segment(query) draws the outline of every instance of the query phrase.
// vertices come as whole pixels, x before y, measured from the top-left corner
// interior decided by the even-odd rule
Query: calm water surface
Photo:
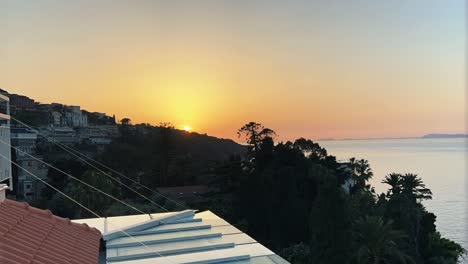
[[[466,179],[468,175],[467,165],[468,161],[468,139],[403,139],[381,140],[356,140],[334,141],[324,141],[318,142],[328,150],[329,154],[336,156],[340,161],[352,157],[368,159],[374,172],[372,183],[378,193],[385,192],[388,187],[380,182],[388,174],[393,172],[402,173],[416,173],[422,178],[427,187],[433,191],[433,200],[424,202],[428,210],[436,214],[437,218],[437,228],[444,236],[462,244],[468,250],[468,187]]]

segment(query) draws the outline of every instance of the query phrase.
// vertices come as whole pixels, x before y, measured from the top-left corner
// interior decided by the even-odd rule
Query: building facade
[[[11,129],[11,143],[15,150],[17,164],[37,176],[43,180],[47,180],[48,171],[48,167],[42,163],[42,157],[37,155],[36,150],[38,136],[35,132],[23,127],[15,127]],[[45,185],[39,180],[33,177],[27,172],[25,170],[19,169],[17,173],[18,179],[17,193],[23,196],[25,200],[33,200],[39,198],[41,192]]]
[[[41,181],[36,178],[37,177],[45,181],[47,180],[48,172],[48,167],[42,163],[42,157],[22,156],[17,158],[17,162],[20,167],[25,169],[18,169],[18,180],[17,193],[23,196],[25,200],[31,201],[40,198],[41,192],[45,186]],[[36,177],[31,176],[31,174],[35,175]]]
[[[11,128],[11,145],[18,149],[14,152],[16,152],[16,157],[21,157],[26,156],[26,154],[32,155],[36,153],[35,152],[38,137],[36,133],[26,128],[20,127],[15,127]]]
[[[70,127],[87,127],[88,125],[87,115],[82,113],[80,106],[65,106],[65,114],[64,116],[66,125]]]
[[[11,161],[11,149],[9,145],[10,143],[10,110],[9,99],[6,95],[0,94],[0,154],[0,183],[8,182],[10,188],[13,188],[12,174]]]

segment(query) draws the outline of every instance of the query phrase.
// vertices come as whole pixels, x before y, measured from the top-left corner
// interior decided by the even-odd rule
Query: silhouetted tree
[[[237,133],[239,138],[244,138],[244,139],[248,145],[248,154],[252,155],[257,152],[261,143],[264,139],[268,137],[272,137],[277,134],[273,130],[266,128],[262,125],[258,123],[254,122],[249,122],[240,128]]]
[[[387,197],[397,196],[397,195],[401,194],[401,190],[402,186],[401,187],[402,181],[402,179],[401,174],[394,173],[390,173],[392,174],[387,175],[382,182],[382,183],[390,185],[390,188],[387,193]]]
[[[371,189],[370,185],[368,185],[368,183],[373,176],[373,173],[371,168],[367,160],[362,159],[358,160],[353,157],[349,161],[349,166],[352,170],[352,178],[354,182],[354,190]]]
[[[72,179],[65,189],[65,192],[74,199],[94,212],[98,212],[102,214],[104,208],[108,207],[114,200],[103,194],[95,190],[90,188],[82,183]],[[116,189],[113,181],[105,175],[99,172],[88,170],[82,175],[80,179],[85,182],[91,185],[105,193],[110,194],[114,194]],[[80,217],[86,216],[91,217],[96,217],[83,209],[84,208],[79,207],[77,212],[77,216]]]
[[[131,119],[129,118],[123,118],[123,120],[122,118],[120,122],[121,124],[122,125],[127,125],[125,126],[131,125]]]
[[[377,264],[396,263],[405,264],[414,262],[410,256],[408,256],[404,250],[404,243],[405,235],[402,231],[394,230],[391,221],[385,222],[383,218],[379,216],[367,216],[360,219],[355,222],[353,236],[354,234],[356,248],[353,257],[359,264]]]

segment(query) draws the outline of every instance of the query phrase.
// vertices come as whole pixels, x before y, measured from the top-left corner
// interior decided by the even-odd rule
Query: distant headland
[[[436,138],[468,138],[468,134],[427,134],[422,137],[423,138],[429,139]]]

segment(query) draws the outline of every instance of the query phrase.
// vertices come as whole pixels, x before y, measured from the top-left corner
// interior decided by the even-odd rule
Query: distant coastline
[[[468,138],[468,134],[426,134],[428,135],[424,135],[422,138],[430,139],[433,138]]]
[[[468,134],[460,134],[462,133],[454,134],[443,134],[431,133],[433,134],[428,134],[418,137],[397,137],[377,138],[341,138],[343,139],[327,138],[317,139],[317,141],[338,141],[357,140],[389,140],[410,139],[441,139],[462,138],[468,138]]]

